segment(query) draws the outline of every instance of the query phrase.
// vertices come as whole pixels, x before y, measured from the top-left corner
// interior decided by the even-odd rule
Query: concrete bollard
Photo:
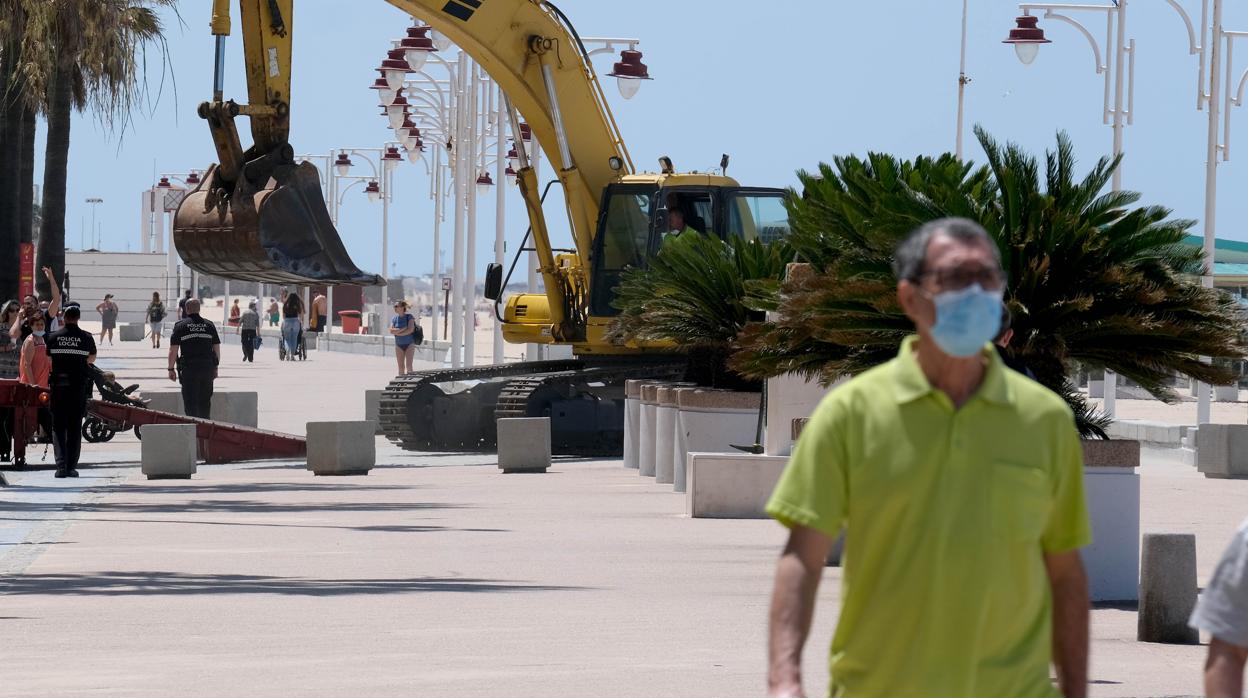
[[[672,383],[658,388],[656,394],[654,442],[655,442],[655,481],[659,484],[674,484],[674,456],[676,436],[677,392],[680,388],[693,387],[684,383]]]
[[[368,421],[344,421],[340,422],[310,422],[306,423],[307,469],[318,475],[366,475],[376,462],[376,444],[373,423]]]
[[[249,391],[218,391],[213,394],[210,405],[210,419],[214,421],[250,427],[258,427],[258,393]]]
[[[503,473],[534,472],[544,472],[551,466],[551,454],[550,417],[527,417],[497,419],[498,466]]]
[[[181,393],[172,391],[143,391],[143,397],[149,400],[148,409],[180,415],[184,415],[184,411]]]
[[[366,390],[364,396],[365,405],[364,409],[366,421],[371,421],[376,425],[375,434],[380,436],[383,432],[380,423],[380,401],[383,391],[381,390]]]
[[[146,337],[147,331],[147,325],[144,323],[126,323],[119,326],[118,330],[119,340],[124,342],[137,341],[141,341]]]
[[[1137,635],[1138,641],[1174,644],[1199,644],[1199,635],[1197,630],[1188,626],[1188,620],[1195,606],[1197,595],[1195,538],[1194,534],[1145,534],[1143,538]]]
[[[674,458],[673,490],[677,492],[687,492],[688,453],[693,452],[737,453],[732,444],[747,444],[753,442],[756,431],[761,395],[756,393],[704,388],[693,389],[685,388],[677,391],[678,406]]]
[[[640,390],[643,380],[631,379],[625,381],[625,404],[623,462],[625,468],[638,469],[638,456],[640,433]]]
[[[197,426],[193,424],[150,424],[142,427],[141,454],[141,471],[149,480],[162,479],[189,479],[196,471],[197,447]]]
[[[641,476],[653,477],[655,473],[655,463],[656,447],[655,440],[656,428],[657,394],[658,388],[666,383],[655,381],[649,381],[641,384],[639,410],[641,426],[638,442],[638,469]]]

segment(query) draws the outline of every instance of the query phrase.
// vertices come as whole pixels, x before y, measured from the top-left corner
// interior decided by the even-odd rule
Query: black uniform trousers
[[[254,362],[254,355],[256,331],[249,329],[243,329],[241,332],[241,343],[244,357],[244,361]]]
[[[81,448],[81,431],[86,409],[87,386],[83,384],[54,384],[50,387],[51,397],[52,434],[57,470],[74,470],[78,464]]]
[[[187,416],[209,419],[215,369],[212,365],[202,366],[184,367],[180,373],[181,390],[184,404],[184,410]]]

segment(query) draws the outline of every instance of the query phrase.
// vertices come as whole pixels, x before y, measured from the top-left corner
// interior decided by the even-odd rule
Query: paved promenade
[[[378,467],[368,477],[315,478],[298,463],[273,462],[201,467],[193,481],[147,481],[137,472],[138,442],[124,434],[108,445],[86,447],[82,479],[54,480],[49,469],[9,474],[16,486],[0,492],[0,642],[5,660],[0,695],[140,694],[577,696],[759,696],[764,683],[766,610],[773,564],[785,533],[773,522],[685,519],[683,497],[610,461],[559,460],[548,474],[502,476],[490,456],[407,454],[379,440]],[[307,420],[363,418],[363,390],[386,383],[392,360],[314,352],[307,363],[279,363],[267,342],[255,365],[239,363],[228,346],[220,388],[258,390],[261,427],[298,433]],[[1203,585],[1237,522],[1248,514],[1248,482],[1204,480],[1191,468],[1153,458],[1143,467],[1143,530],[1197,533],[1199,580]],[[1132,608],[1098,608],[1093,615],[1093,696],[1197,696],[1204,649],[1135,643],[1136,614]],[[809,695],[821,695],[826,685],[826,650],[835,622],[841,571],[828,569],[806,660]],[[163,374],[163,353],[136,342],[103,348],[101,362],[148,389],[172,389]]]

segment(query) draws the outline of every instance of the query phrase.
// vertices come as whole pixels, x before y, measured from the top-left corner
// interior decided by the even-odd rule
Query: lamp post
[[[1032,10],[1044,10],[1043,18],[1067,23],[1083,34],[1092,48],[1096,73],[1105,75],[1102,115],[1103,123],[1111,125],[1113,134],[1112,149],[1113,158],[1121,158],[1123,151],[1123,128],[1133,122],[1134,63],[1135,47],[1133,39],[1128,42],[1125,37],[1127,0],[1115,0],[1111,5],[1090,4],[1078,5],[1040,3],[1025,3],[1018,5],[1024,14],[1016,19],[1016,26],[1003,42],[1014,46],[1019,59],[1026,65],[1033,62],[1041,45],[1051,42],[1038,27],[1038,19],[1030,14]],[[1084,25],[1065,12],[1101,13],[1106,19],[1106,43],[1102,61],[1102,48],[1093,35]],[[1112,418],[1116,411],[1116,375],[1111,371],[1105,370],[1103,412]],[[1121,190],[1122,167],[1120,163],[1112,175],[1112,191],[1117,192]],[[1124,108],[1124,89],[1127,93]]]
[[[92,226],[93,236],[96,235],[96,209],[99,203],[103,203],[104,199],[97,197],[90,197],[85,199],[85,203],[90,204],[92,212]],[[97,249],[102,247],[102,243],[97,243]]]
[[[1203,250],[1206,265],[1201,284],[1213,288],[1215,256],[1216,228],[1217,168],[1219,153],[1224,161],[1229,159],[1230,131],[1229,109],[1242,105],[1248,72],[1241,76],[1232,98],[1233,48],[1236,39],[1248,37],[1248,32],[1223,30],[1222,25],[1222,0],[1202,0],[1199,35],[1190,16],[1176,0],[1165,0],[1182,18],[1188,37],[1190,54],[1199,56],[1197,83],[1197,110],[1207,107]],[[1058,9],[1099,9],[1107,12],[1111,28],[1117,28],[1117,59],[1115,75],[1115,154],[1121,153],[1122,52],[1129,52],[1126,123],[1132,123],[1134,41],[1123,47],[1127,0],[1116,0],[1113,6],[1020,5],[1024,10],[1046,8],[1045,16],[1075,24],[1091,42],[1098,65],[1098,72],[1102,72],[1098,49],[1091,35],[1085,28],[1053,10]],[[1005,42],[1015,44],[1016,50],[1029,44],[1032,48],[1020,50],[1019,57],[1029,64],[1041,44],[1047,43],[1035,20],[1025,14]],[[1197,382],[1197,423],[1208,423],[1211,418],[1211,389],[1209,385]],[[1105,412],[1113,416],[1115,394],[1114,375],[1107,370],[1105,384]],[[1119,190],[1121,167],[1114,172],[1113,189]],[[1105,93],[1108,101],[1109,83],[1107,75]],[[1113,23],[1115,13],[1118,21]]]

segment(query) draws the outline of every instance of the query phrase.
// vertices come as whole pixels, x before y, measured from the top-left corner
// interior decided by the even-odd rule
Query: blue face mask
[[[43,337],[45,334],[45,330],[33,330],[32,332],[35,336],[39,337]]]
[[[944,353],[954,357],[967,358],[979,353],[985,344],[994,339],[1000,328],[1002,304],[1004,289],[989,291],[976,283],[959,290],[942,292],[931,296],[936,308],[936,321],[930,331],[934,341]]]

